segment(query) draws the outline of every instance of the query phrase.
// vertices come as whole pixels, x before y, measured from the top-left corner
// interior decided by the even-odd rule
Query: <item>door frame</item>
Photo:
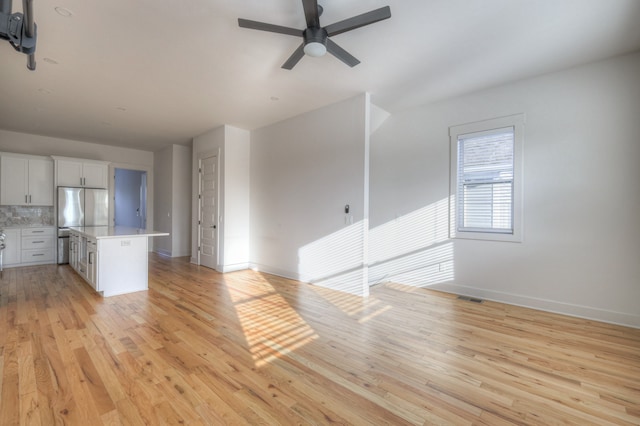
[[[223,226],[220,219],[221,179],[220,165],[221,161],[221,154],[219,149],[206,151],[199,153],[197,158],[198,162],[197,177],[198,186],[197,199],[197,214],[196,218],[197,246],[197,265],[201,265],[201,252],[200,248],[201,244],[202,197],[202,162],[205,158],[216,157],[216,189],[215,198],[216,204],[215,209],[216,219],[215,248],[215,270],[220,271],[221,258],[220,241],[220,236],[223,232]]]
[[[131,169],[125,169],[118,167],[114,167],[114,197],[112,197],[114,214],[113,219],[113,224],[116,225],[116,221],[118,217],[116,210],[118,206],[117,199],[115,195],[118,186],[117,177],[117,170],[132,172],[136,173],[140,178],[140,186],[138,187],[137,196],[139,207],[137,210],[137,215],[139,222],[136,227],[139,228],[146,229],[148,220],[147,208],[148,200],[147,172],[145,170]],[[144,218],[144,227],[142,222],[142,218]]]
[[[115,212],[114,208],[115,202],[115,169],[125,169],[146,172],[146,211],[147,216],[146,221],[147,229],[153,229],[153,176],[153,168],[149,166],[124,163],[109,163],[109,183],[108,187],[109,193],[109,222],[111,226],[115,226]],[[152,238],[149,245],[149,251],[152,251]]]

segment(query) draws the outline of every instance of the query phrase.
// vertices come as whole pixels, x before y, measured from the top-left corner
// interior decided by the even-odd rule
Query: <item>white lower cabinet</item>
[[[78,257],[77,252],[78,254],[78,235],[74,233],[70,233],[69,238],[69,263],[71,267],[75,270],[77,270]]]
[[[21,260],[21,234],[20,229],[14,229],[4,229],[5,235],[5,248],[2,255],[3,257],[2,261],[4,267],[16,266],[20,264]]]
[[[147,290],[148,286],[148,238],[154,236],[167,236],[167,233],[124,227],[91,227],[81,228],[70,228],[70,264],[79,275],[98,292],[106,297]]]
[[[87,270],[85,278],[90,285],[95,289],[99,291],[97,279],[98,252],[97,245],[97,240],[89,238],[87,241]]]
[[[55,263],[55,228],[51,227],[30,227],[26,228],[5,228],[4,231],[6,236],[2,262],[3,267],[13,267]]]
[[[88,237],[75,231],[70,231],[69,259],[69,263],[71,267],[97,291],[101,291],[98,281],[98,244],[95,238]]]
[[[28,265],[54,263],[55,257],[55,229],[52,227],[43,227],[41,228],[22,228],[21,233],[21,265]]]

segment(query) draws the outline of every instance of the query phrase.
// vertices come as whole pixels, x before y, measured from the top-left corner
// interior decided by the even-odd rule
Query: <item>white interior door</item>
[[[217,265],[217,187],[218,184],[217,156],[212,156],[200,159],[200,214],[199,227],[200,265],[215,269]]]

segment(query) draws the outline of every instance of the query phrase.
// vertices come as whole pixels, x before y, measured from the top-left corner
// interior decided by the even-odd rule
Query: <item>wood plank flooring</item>
[[[578,319],[490,302],[480,304],[458,300],[451,295],[393,284],[376,286],[367,300],[248,270],[224,275],[189,264],[185,259],[169,259],[150,255],[150,291],[102,299],[67,266],[52,265],[6,269],[0,281],[0,425],[214,425],[239,424],[468,425],[557,425],[640,425],[640,330]]]

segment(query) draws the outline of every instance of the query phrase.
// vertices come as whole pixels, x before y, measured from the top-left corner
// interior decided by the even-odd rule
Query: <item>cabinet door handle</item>
[[[29,203],[30,205],[32,201],[32,197],[30,194],[29,196]]]
[[[93,252],[89,252],[88,257],[88,262],[89,264],[93,264],[92,257]]]
[[[34,257],[39,256],[44,256],[44,254],[42,253],[39,253],[31,255]]]
[[[25,204],[29,203],[28,202],[28,195],[25,195]]]
[[[46,241],[32,241],[32,244],[41,244],[45,242]]]
[[[35,230],[31,231],[31,233],[44,233],[44,231],[42,230]]]

